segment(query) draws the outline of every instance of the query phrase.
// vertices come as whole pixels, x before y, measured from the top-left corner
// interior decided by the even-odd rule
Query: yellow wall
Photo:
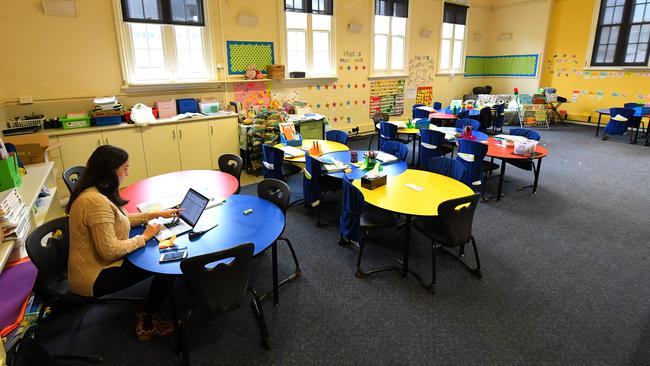
[[[567,110],[571,119],[585,121],[589,115],[596,117],[595,109],[621,106],[625,103],[639,101],[646,103],[650,102],[650,75],[649,71],[591,70],[585,70],[586,55],[591,52],[590,45],[590,35],[592,24],[592,17],[596,0],[555,0],[553,14],[550,24],[546,48],[547,50],[542,73],[542,85],[558,88],[558,95],[562,95],[571,100],[574,89],[580,92],[576,103],[566,104],[561,108]],[[596,118],[591,119],[595,124]]]

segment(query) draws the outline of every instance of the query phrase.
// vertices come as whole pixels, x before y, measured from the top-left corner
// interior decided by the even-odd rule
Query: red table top
[[[206,170],[190,170],[186,171],[175,172],[151,177],[137,182],[124,189],[120,192],[121,196],[130,201],[124,207],[127,212],[134,213],[139,212],[136,206],[140,203],[149,201],[176,194],[180,191],[187,191],[190,187],[205,195],[206,193],[211,197],[217,199],[224,199],[230,196],[237,190],[238,184],[237,179],[232,175],[218,171]]]
[[[429,114],[429,118],[436,119],[442,119],[447,120],[454,119],[458,119],[458,117],[456,115],[444,113],[438,113],[434,112]]]
[[[513,159],[526,160],[531,159],[531,156],[517,155],[513,153],[515,147],[504,147],[494,138],[490,137],[487,142],[488,148],[487,156],[502,159]],[[548,151],[544,146],[537,145],[535,151],[536,155],[532,158],[537,159],[542,158],[548,155]]]

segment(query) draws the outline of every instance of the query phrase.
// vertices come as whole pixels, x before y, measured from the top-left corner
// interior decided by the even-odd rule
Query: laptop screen
[[[192,189],[189,189],[179,207],[182,211],[180,213],[180,218],[184,220],[188,224],[193,227],[195,226],[208,203],[209,199],[200,194],[196,191]]]

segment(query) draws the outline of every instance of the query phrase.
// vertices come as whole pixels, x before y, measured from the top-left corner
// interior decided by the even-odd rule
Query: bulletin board
[[[404,110],[404,88],[405,80],[379,80],[370,82],[370,95],[369,114],[372,118],[373,113],[380,112],[387,113],[390,115],[402,115]]]
[[[244,108],[249,108],[252,106],[263,106],[268,107],[271,100],[271,94],[268,83],[264,82],[243,82],[233,84],[233,92],[235,101],[240,102]]]
[[[530,54],[526,55],[515,55],[493,56],[466,56],[465,63],[465,77],[480,76],[522,77],[537,77],[537,73],[539,57],[539,54]]]
[[[417,87],[416,95],[416,99],[415,103],[418,104],[422,104],[426,106],[432,106],[433,102],[433,97],[432,86],[424,86],[420,87]]]
[[[274,51],[273,42],[241,41],[226,41],[228,65],[228,75],[241,75],[245,74],[247,66],[252,64],[266,75],[266,66],[274,64]]]

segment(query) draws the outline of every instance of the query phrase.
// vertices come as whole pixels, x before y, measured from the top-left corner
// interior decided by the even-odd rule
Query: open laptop
[[[210,200],[193,189],[190,188],[183,199],[179,206],[181,210],[179,216],[175,218],[170,218],[160,219],[156,222],[162,223],[163,227],[155,237],[160,241],[165,240],[175,235],[180,235],[190,231],[195,227],[209,201]]]

